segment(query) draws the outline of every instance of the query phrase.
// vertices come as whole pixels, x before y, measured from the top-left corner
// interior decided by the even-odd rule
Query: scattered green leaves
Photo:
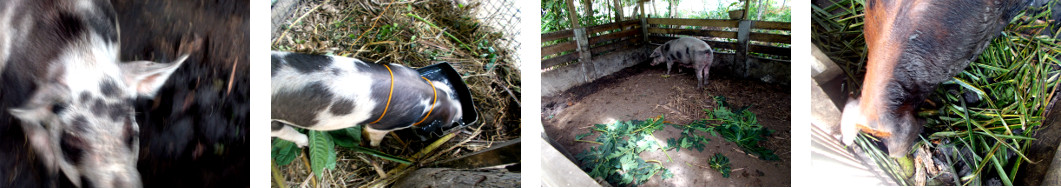
[[[730,175],[731,170],[730,167],[730,163],[727,157],[720,153],[716,153],[710,160],[709,162],[710,168],[711,168],[718,171],[722,174],[723,177],[728,178]]]
[[[322,131],[300,130],[309,136],[308,156],[310,161],[310,168],[316,177],[320,178],[325,169],[335,169],[336,165],[337,157],[336,145],[351,149],[353,152],[366,154],[378,157],[387,160],[403,164],[411,164],[412,162],[401,157],[387,154],[371,148],[360,147],[361,137],[361,126],[347,128],[331,131]],[[272,146],[272,157],[276,164],[281,166],[290,164],[299,155],[301,148],[289,141],[274,138]]]
[[[278,139],[274,138],[272,144],[272,150],[271,155],[274,161],[279,165],[286,165],[291,163],[298,155],[301,150],[292,142],[286,140]]]
[[[708,115],[708,120],[716,120],[722,123],[711,128],[711,130],[727,140],[735,143],[745,151],[757,155],[760,159],[767,160],[779,160],[778,156],[774,154],[772,150],[767,149],[758,145],[759,141],[765,140],[764,136],[768,135],[772,132],[759,124],[755,114],[748,110],[748,106],[740,108],[735,111],[730,110],[729,106],[724,96],[713,97],[718,105],[714,110],[704,110]]]
[[[662,171],[661,177],[665,179],[674,175],[660,164],[652,164],[638,156],[641,152],[652,149],[662,149],[660,144],[656,142],[652,134],[655,131],[663,129],[665,124],[662,116],[641,121],[636,120],[595,125],[592,133],[599,133],[594,143],[600,144],[582,152],[575,156],[582,164],[583,170],[589,172],[590,176],[604,179],[614,185],[638,186]],[[582,139],[590,134],[581,134],[577,138]]]

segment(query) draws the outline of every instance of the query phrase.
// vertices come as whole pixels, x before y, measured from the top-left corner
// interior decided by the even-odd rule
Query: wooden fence
[[[590,59],[595,56],[614,51],[639,47],[645,44],[644,40],[659,44],[674,39],[679,35],[695,36],[704,39],[718,53],[727,53],[735,55],[734,63],[742,64],[749,58],[787,63],[791,55],[790,44],[791,39],[790,35],[791,25],[787,22],[776,22],[741,20],[691,19],[647,18],[642,20],[632,20],[553,32],[542,34],[541,63],[542,70],[572,62],[578,62],[580,58]],[[588,44],[588,55],[577,51],[579,40],[586,40]],[[582,39],[576,37],[576,32],[584,32],[588,33],[586,38]]]
[[[578,40],[586,40],[589,57],[619,50],[623,50],[640,46],[642,42],[641,23],[636,20],[630,20],[617,23],[612,23],[582,28],[565,30],[541,34],[543,46],[541,49],[543,68],[550,67],[578,60],[582,54],[576,50],[578,47]],[[582,32],[580,30],[586,32],[586,37],[581,39],[575,38],[575,32]]]

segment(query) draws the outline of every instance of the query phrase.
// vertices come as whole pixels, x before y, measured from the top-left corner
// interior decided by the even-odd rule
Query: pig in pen
[[[542,121],[549,141],[563,156],[546,158],[566,158],[598,181],[588,183],[597,184],[602,179],[614,186],[784,186],[790,183],[788,170],[790,127],[788,79],[790,73],[788,23],[780,21],[678,18],[656,15],[639,15],[641,6],[648,10],[649,4],[614,2],[582,1],[573,7],[563,2],[543,2],[543,28],[542,39]],[[758,121],[753,125],[770,134],[753,134],[763,138],[756,144],[731,142],[722,137],[711,136],[710,131],[687,130],[699,126],[721,126],[721,121],[704,121],[711,112],[721,109],[720,98],[728,102],[727,108],[739,113],[741,109],[748,109]],[[626,169],[615,169],[615,174],[599,174],[613,171],[605,166],[615,163],[606,156],[618,156],[642,159],[650,164]],[[711,61],[687,61],[689,69],[679,66],[683,61],[673,61],[669,72],[667,67],[649,65],[681,59],[693,59],[695,51],[706,52],[710,45]],[[741,171],[730,174],[714,172],[710,160],[716,153],[728,159],[730,166]],[[681,48],[663,44],[676,39],[689,41],[696,48]],[[566,165],[542,164],[544,170],[556,169]],[[658,127],[651,123],[661,118],[666,126]],[[702,139],[711,139],[702,145],[692,144]],[[637,132],[620,132],[632,126]],[[572,170],[564,169],[553,171],[562,174]],[[619,16],[602,18],[596,16],[614,14]],[[580,21],[566,21],[571,17],[578,17]],[[642,163],[623,161],[623,165]],[[609,7],[626,7],[622,11]],[[772,156],[762,148],[774,151]],[[652,169],[643,175],[641,169]],[[595,16],[591,20],[582,14]],[[567,176],[553,174],[559,179]],[[664,60],[654,62],[655,57]],[[656,48],[661,53],[654,55]]]

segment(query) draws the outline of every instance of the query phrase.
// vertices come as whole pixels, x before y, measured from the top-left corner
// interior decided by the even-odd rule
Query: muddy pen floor
[[[763,160],[744,152],[735,144],[720,137],[702,133],[710,140],[702,152],[691,149],[684,149],[679,152],[672,149],[665,154],[658,149],[645,151],[639,155],[646,160],[657,160],[675,176],[663,181],[658,177],[653,177],[640,186],[790,186],[791,149],[790,94],[787,86],[773,85],[716,73],[711,74],[710,82],[704,91],[696,90],[696,80],[690,69],[679,73],[675,69],[670,77],[663,77],[666,70],[662,66],[652,67],[644,63],[623,70],[590,83],[575,87],[558,96],[543,98],[542,120],[547,134],[565,148],[569,154],[574,155],[597,144],[575,141],[576,135],[587,133],[594,124],[602,124],[616,121],[641,120],[664,115],[667,121],[674,124],[687,124],[707,117],[703,110],[715,108],[714,96],[725,96],[731,106],[751,106],[750,111],[756,114],[760,124],[772,131],[760,145],[772,151],[781,158],[776,161]],[[721,153],[729,158],[732,171],[730,177],[726,178],[709,167],[708,160],[716,153]],[[667,125],[664,129],[653,134],[660,141],[681,136],[682,130]]]

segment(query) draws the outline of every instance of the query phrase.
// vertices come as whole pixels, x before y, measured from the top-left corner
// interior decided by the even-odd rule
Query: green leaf
[[[327,134],[319,131],[309,131],[309,140],[310,138],[309,150],[311,170],[315,173],[316,176],[319,180],[322,176],[324,168],[334,169],[336,164],[336,153],[334,149],[334,144]]]
[[[285,140],[277,138],[273,138],[271,157],[276,161],[277,165],[281,166],[290,164],[298,155],[301,150],[297,145],[292,142]]]
[[[675,175],[672,172],[667,169],[664,169],[662,170],[663,172],[661,176],[662,180],[665,180],[673,177]]]
[[[349,148],[360,145],[361,139],[361,129],[359,125],[354,127],[346,128],[327,132],[336,145]]]
[[[387,160],[408,165],[413,163],[407,159],[400,157],[384,153],[374,149],[357,146],[351,147],[357,152],[366,154],[381,158]]]
[[[575,140],[581,140],[587,136],[589,136],[593,134],[594,133],[590,132],[588,133],[587,133],[576,135]]]

